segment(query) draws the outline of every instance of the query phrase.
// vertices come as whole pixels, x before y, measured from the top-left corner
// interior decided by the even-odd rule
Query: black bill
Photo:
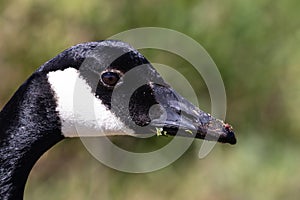
[[[155,130],[158,135],[167,135],[189,137],[193,137],[208,140],[218,141],[223,143],[236,144],[236,139],[232,127],[220,120],[215,118],[196,107],[177,93],[170,87],[153,83],[151,83],[138,89],[131,98],[130,112],[133,120],[138,126],[148,126]],[[146,106],[145,102],[151,102]]]

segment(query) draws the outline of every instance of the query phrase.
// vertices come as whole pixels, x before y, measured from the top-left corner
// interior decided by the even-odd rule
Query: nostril
[[[187,119],[193,123],[198,123],[199,121],[199,119],[195,116],[192,114],[188,113],[184,111],[181,112],[183,113],[181,113],[183,117]]]

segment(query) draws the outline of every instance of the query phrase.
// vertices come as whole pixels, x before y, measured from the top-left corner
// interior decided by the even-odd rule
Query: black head
[[[234,144],[236,143],[236,139],[231,127],[194,106],[175,91],[167,84],[143,55],[127,44],[119,41],[101,41],[99,42],[93,42],[77,45],[63,52],[40,68],[36,73],[45,73],[72,68],[76,69],[91,89],[92,94],[97,98],[101,100],[102,104],[128,127],[136,132],[134,133],[141,136],[149,134],[175,135],[212,140],[217,140],[220,142]]]

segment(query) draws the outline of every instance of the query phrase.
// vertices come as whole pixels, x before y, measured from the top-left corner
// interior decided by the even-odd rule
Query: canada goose
[[[23,199],[24,188],[30,171],[41,155],[58,142],[67,137],[78,137],[76,130],[77,125],[84,129],[82,134],[93,135],[141,135],[159,128],[167,135],[179,135],[199,138],[203,139],[207,134],[209,139],[218,139],[218,142],[235,144],[236,140],[232,128],[228,125],[197,108],[175,92],[171,87],[167,85],[143,55],[127,44],[119,41],[102,41],[79,44],[64,51],[43,65],[35,72],[29,78],[16,92],[0,113],[0,200],[16,200]],[[86,98],[94,101],[95,116],[89,116],[91,113],[81,109],[77,110],[76,105],[77,97],[84,102]],[[181,127],[190,130],[194,135],[178,131]],[[126,79],[126,73],[136,68],[134,75]],[[155,104],[159,105],[150,117],[149,110]],[[132,92],[132,85],[141,84]],[[73,95],[78,86],[78,95]],[[87,99],[86,106],[90,105]],[[128,105],[126,98],[130,100]]]

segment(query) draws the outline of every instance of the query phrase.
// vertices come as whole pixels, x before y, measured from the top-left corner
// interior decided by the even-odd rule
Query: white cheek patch
[[[56,96],[57,104],[57,110],[60,116],[62,123],[62,132],[65,137],[79,137],[113,135],[135,135],[133,130],[128,128],[124,123],[102,104],[101,100],[95,97],[90,86],[86,82],[83,78],[79,76],[79,72],[73,68],[67,68],[67,69],[48,73],[48,80]]]

